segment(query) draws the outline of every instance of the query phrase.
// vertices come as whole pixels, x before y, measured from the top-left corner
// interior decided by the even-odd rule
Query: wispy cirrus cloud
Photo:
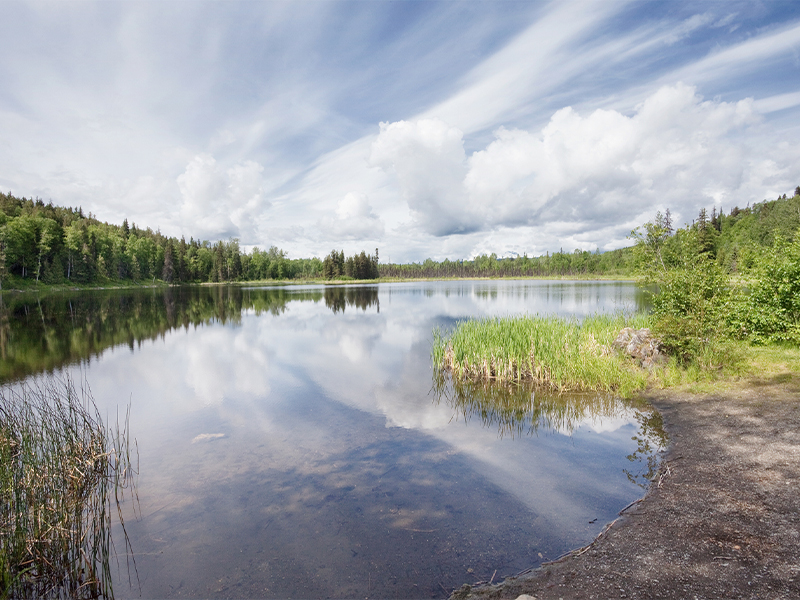
[[[293,256],[323,255],[341,245],[349,252],[380,246],[382,255],[398,260],[468,256],[483,251],[538,253],[563,247],[608,248],[623,245],[629,229],[667,206],[689,221],[701,206],[744,204],[793,190],[800,180],[796,130],[800,93],[800,8],[793,3],[604,3],[576,1],[544,3],[246,3],[5,3],[0,6],[0,33],[5,41],[0,68],[0,186],[21,195],[35,195],[88,210],[109,221],[129,220],[173,234],[209,238],[240,237],[244,245],[279,245]]]

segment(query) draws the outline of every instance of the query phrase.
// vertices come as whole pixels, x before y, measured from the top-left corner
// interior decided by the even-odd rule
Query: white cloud
[[[345,195],[338,203],[335,212],[335,217],[327,217],[320,220],[316,226],[329,238],[340,239],[379,240],[384,233],[384,223],[374,212],[366,195],[351,192]]]
[[[415,122],[380,123],[380,133],[372,145],[369,163],[396,174],[398,186],[409,207],[416,217],[418,226],[435,235],[443,235],[466,232],[470,227],[468,218],[464,211],[462,186],[466,170],[466,158],[461,131],[437,119],[422,119]]]
[[[247,161],[226,169],[220,168],[214,158],[207,154],[201,154],[194,157],[188,164],[184,172],[177,178],[182,200],[180,209],[182,217],[195,224],[200,235],[220,238],[245,235],[251,232],[253,219],[259,216],[269,205],[264,196],[262,177],[263,167],[254,161]]]
[[[728,47],[723,47],[703,58],[668,74],[665,79],[694,82],[703,81],[707,83],[715,80],[742,77],[743,74],[770,68],[774,63],[787,57],[794,58],[795,62],[800,44],[800,25],[793,23],[781,28],[774,28],[741,43]]]
[[[679,84],[662,88],[646,100],[631,117],[609,110],[597,110],[585,117],[568,107],[556,112],[538,135],[523,131],[499,129],[495,141],[484,150],[472,155],[466,183],[467,191],[474,200],[491,206],[485,226],[518,223],[534,224],[540,220],[562,219],[574,222],[591,221],[594,226],[638,214],[643,205],[667,202],[675,207],[698,202],[705,194],[704,189],[719,187],[733,191],[738,187],[747,165],[742,159],[743,148],[730,134],[757,122],[750,100],[735,103],[703,102],[690,87]]]
[[[604,51],[582,52],[571,56],[564,50],[572,45],[578,45],[594,31],[625,6],[625,2],[608,3],[577,1],[551,3],[539,18],[500,50],[477,65],[464,79],[461,89],[447,99],[424,111],[421,118],[440,118],[469,133],[493,126],[497,123],[535,108],[534,100],[575,74],[576,69],[584,69],[586,65],[603,59]]]
[[[239,235],[244,246],[278,244],[294,257],[326,254],[334,244],[350,253],[378,241],[383,256],[398,260],[468,256],[479,251],[538,253],[563,247],[610,248],[625,244],[625,231],[668,206],[689,221],[702,205],[739,206],[794,189],[800,179],[797,133],[800,8],[702,4],[679,2],[645,11],[639,2],[568,1],[502,6],[492,3],[413,3],[400,6],[401,20],[387,4],[364,6],[335,2],[308,8],[290,3],[196,3],[179,9],[163,3],[114,4],[105,7],[0,3],[0,33],[8,42],[0,60],[0,184],[3,190],[74,206],[117,224],[124,218],[169,234],[215,239]]]
[[[679,214],[690,215],[698,203],[720,202],[724,198],[735,198],[746,181],[752,181],[750,149],[736,136],[746,128],[760,123],[751,99],[733,103],[703,100],[692,87],[680,84],[662,87],[643,102],[630,117],[613,110],[598,110],[583,116],[569,106],[556,112],[540,132],[498,128],[493,143],[465,158],[461,131],[435,119],[381,124],[381,132],[372,147],[371,163],[396,172],[398,187],[421,226],[436,236],[465,231],[488,231],[496,228],[566,224],[561,235],[573,234],[614,224],[624,224],[642,216],[643,207],[667,205]],[[575,247],[592,247],[592,241],[571,239]]]

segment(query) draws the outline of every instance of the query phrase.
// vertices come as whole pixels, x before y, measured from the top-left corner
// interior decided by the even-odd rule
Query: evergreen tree
[[[709,222],[706,209],[702,208],[700,211],[696,225],[698,234],[698,252],[701,254],[708,254],[713,256],[714,252],[714,247],[715,231]]]
[[[164,253],[164,264],[162,272],[162,280],[168,283],[172,283],[174,279],[174,262],[173,255],[174,253],[172,241],[168,240],[165,246]]]

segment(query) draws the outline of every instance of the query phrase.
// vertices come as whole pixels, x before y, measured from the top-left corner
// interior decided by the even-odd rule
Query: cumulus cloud
[[[338,202],[335,212],[335,217],[327,217],[320,220],[318,226],[327,236],[336,239],[379,239],[384,233],[384,224],[382,220],[373,210],[368,198],[365,194],[348,193]]]
[[[629,115],[613,110],[597,110],[585,116],[568,106],[554,113],[544,128],[537,132],[499,127],[492,143],[466,158],[462,132],[436,119],[383,124],[372,148],[370,163],[396,173],[398,187],[421,226],[434,235],[542,225],[547,224],[573,234],[636,221],[655,207],[671,207],[673,213],[690,218],[698,205],[728,202],[755,175],[749,150],[737,134],[761,121],[751,98],[733,103],[703,100],[692,87],[680,83],[657,90]],[[576,241],[582,248],[590,244]]]
[[[234,236],[245,236],[251,233],[254,221],[269,205],[265,198],[263,187],[263,167],[257,162],[249,160],[225,169],[219,166],[213,156],[206,154],[198,154],[188,164],[185,170],[177,179],[182,199],[181,208],[181,216],[186,220],[195,224],[203,236],[207,235],[215,239]]]
[[[422,119],[415,122],[403,121],[380,124],[380,133],[371,146],[369,164],[396,174],[397,184],[416,219],[418,226],[435,235],[445,235],[469,232],[473,227],[474,221],[468,218],[462,205],[464,178],[466,174],[466,158],[461,131],[437,119]]]
[[[585,118],[569,107],[557,111],[538,135],[523,131],[498,129],[495,140],[486,149],[471,155],[465,186],[472,201],[492,205],[487,225],[522,223],[534,224],[540,220],[586,222],[595,227],[628,219],[638,214],[643,206],[669,205],[687,210],[701,203],[720,200],[741,186],[748,164],[743,158],[744,149],[734,135],[744,127],[759,122],[751,99],[733,103],[703,101],[692,87],[678,84],[661,88],[638,107],[633,115],[627,116],[612,110],[596,110]]]

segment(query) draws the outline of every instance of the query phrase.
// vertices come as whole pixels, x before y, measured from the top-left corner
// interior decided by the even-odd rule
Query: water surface
[[[6,297],[0,309],[1,374],[6,382],[69,373],[88,382],[99,405],[113,419],[130,404],[130,431],[139,444],[139,517],[126,519],[139,577],[131,590],[123,571],[116,587],[119,596],[170,597],[442,597],[461,583],[501,579],[589,542],[624,506],[641,495],[654,459],[656,415],[649,409],[604,397],[551,398],[525,388],[509,388],[516,410],[493,410],[487,400],[499,390],[437,388],[430,366],[431,331],[471,316],[531,313],[583,316],[599,311],[643,309],[646,298],[632,283],[622,282],[475,281],[384,284],[358,287],[184,288]]]

